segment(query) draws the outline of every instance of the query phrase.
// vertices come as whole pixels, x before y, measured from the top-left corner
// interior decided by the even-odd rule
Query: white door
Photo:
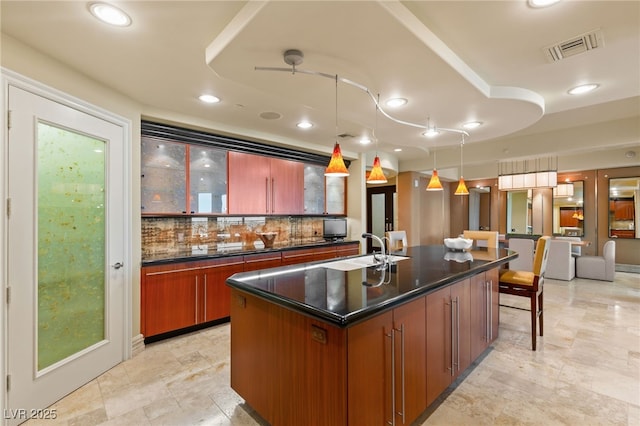
[[[122,266],[127,251],[125,243],[125,172],[123,168],[125,132],[121,126],[14,86],[8,85],[10,120],[8,144],[8,252],[7,274],[9,291],[7,341],[8,405],[4,415],[10,424],[20,423],[35,409],[44,408],[101,374],[124,359],[125,329],[125,272],[128,268]]]

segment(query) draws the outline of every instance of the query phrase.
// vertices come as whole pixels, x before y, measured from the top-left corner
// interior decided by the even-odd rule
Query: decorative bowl
[[[256,233],[260,239],[264,244],[264,248],[272,248],[277,235],[277,232],[263,232],[259,233]]]
[[[473,243],[473,239],[468,239],[457,237],[459,238],[445,238],[444,243],[447,248],[451,250],[455,250],[460,251],[470,249]]]

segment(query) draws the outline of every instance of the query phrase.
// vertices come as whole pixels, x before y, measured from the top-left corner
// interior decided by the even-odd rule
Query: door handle
[[[118,262],[114,264],[111,266],[116,270],[121,268],[125,265],[121,262]]]

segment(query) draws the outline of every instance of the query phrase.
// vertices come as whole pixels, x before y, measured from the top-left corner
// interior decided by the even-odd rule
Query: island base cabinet
[[[471,363],[470,344],[470,280],[467,279],[436,291],[426,296],[426,335],[427,347],[426,351],[427,377],[427,405],[431,404]]]
[[[498,269],[492,269],[485,273],[481,273],[471,278],[471,302],[470,306],[471,310],[471,331],[470,335],[471,339],[471,359],[474,359],[481,355],[498,336],[499,312],[499,293],[498,282],[499,280]]]
[[[348,399],[349,425],[363,425],[410,424],[426,409],[425,323],[425,298],[421,297],[352,327],[348,329]]]
[[[344,330],[310,318],[233,288],[231,298],[231,386],[243,399],[271,425],[345,425],[347,421],[346,392],[346,334]]]

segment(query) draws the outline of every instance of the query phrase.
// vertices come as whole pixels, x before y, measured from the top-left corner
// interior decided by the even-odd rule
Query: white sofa
[[[576,273],[579,278],[584,278],[607,281],[614,281],[615,271],[615,241],[610,240],[605,243],[603,247],[603,256],[581,256],[577,258],[576,265]]]
[[[571,241],[555,239],[549,240],[549,247],[548,262],[545,277],[548,278],[569,281],[575,278],[576,264],[576,258],[572,256],[571,245]]]

